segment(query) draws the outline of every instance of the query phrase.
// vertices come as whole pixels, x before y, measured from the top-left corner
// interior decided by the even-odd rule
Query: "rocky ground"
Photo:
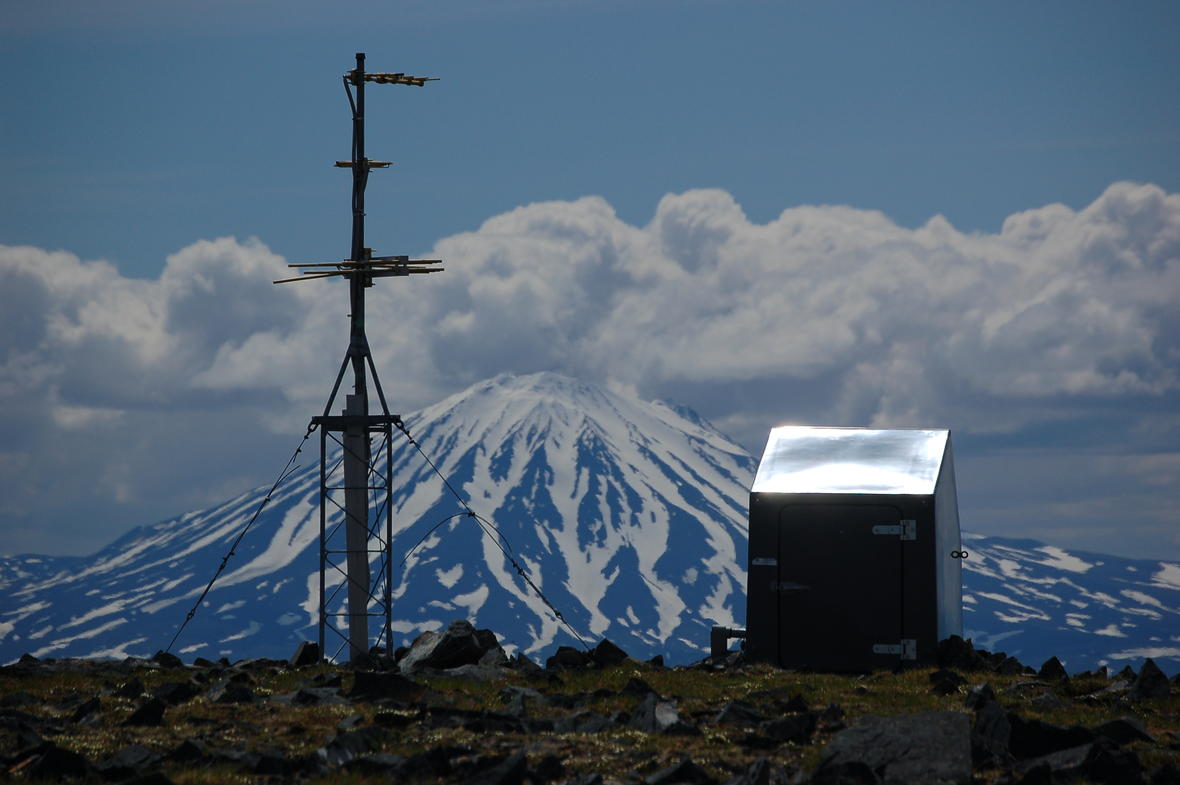
[[[303,645],[290,659],[183,663],[171,654],[119,662],[25,659],[0,669],[0,763],[7,779],[34,782],[89,781],[153,785],[232,782],[553,784],[592,785],[602,783],[771,785],[775,783],[1108,783],[1122,785],[1180,783],[1180,677],[1170,682],[1149,660],[1138,672],[1067,674],[1055,658],[1035,671],[1006,656],[978,651],[954,637],[940,646],[938,666],[857,676],[794,672],[741,662],[741,655],[675,668],[633,660],[607,640],[587,652],[562,648],[542,667],[524,657],[506,658],[492,633],[458,622],[388,657],[377,651],[362,668],[323,664],[314,645]]]

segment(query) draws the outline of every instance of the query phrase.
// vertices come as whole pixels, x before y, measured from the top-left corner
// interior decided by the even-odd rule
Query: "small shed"
[[[860,428],[785,426],[772,429],[750,494],[746,648],[749,657],[787,667],[858,671],[895,667],[903,661],[932,662],[940,639],[962,632],[960,537],[950,431],[946,430],[879,430]]]

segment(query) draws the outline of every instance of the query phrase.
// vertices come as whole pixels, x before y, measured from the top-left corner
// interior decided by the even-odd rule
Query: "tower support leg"
[[[346,561],[349,652],[350,661],[357,662],[368,656],[369,634],[369,620],[368,607],[370,596],[369,540],[369,491],[370,449],[367,426],[357,425],[346,428],[343,435],[344,454],[343,459],[345,494]],[[363,417],[367,415],[359,396],[347,395],[344,415]]]

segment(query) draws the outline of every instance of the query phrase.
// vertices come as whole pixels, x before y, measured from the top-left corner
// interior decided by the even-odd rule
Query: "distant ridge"
[[[645,401],[555,374],[499,375],[404,418],[412,434],[477,512],[495,522],[532,578],[586,640],[609,638],[638,658],[662,654],[673,664],[707,655],[709,627],[745,625],[746,504],[756,461],[739,446],[686,407]],[[151,654],[166,644],[260,498],[254,491],[213,507],[134,529],[90,558],[0,557],[0,662],[12,661],[27,651],[39,657],[118,657]],[[981,647],[1007,652],[1034,666],[1056,654],[1073,671],[1152,658],[1166,670],[1180,670],[1180,565],[1064,551],[1039,543],[965,534],[965,631]],[[313,456],[275,496],[175,648],[184,658],[286,656],[300,640],[315,638],[318,517],[318,465]],[[395,574],[395,632],[405,644],[418,633],[464,617],[501,635],[506,648],[539,657],[576,642],[467,518],[458,518],[432,533]],[[395,443],[395,552],[405,553],[436,523],[461,509],[411,447]]]

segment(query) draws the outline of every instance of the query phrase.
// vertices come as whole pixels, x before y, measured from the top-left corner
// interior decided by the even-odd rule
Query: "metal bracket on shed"
[[[901,660],[917,660],[917,643],[916,639],[903,639],[897,644],[873,644],[872,650],[875,654],[900,655]]]
[[[901,520],[899,524],[889,525],[876,525],[872,527],[872,533],[880,535],[898,535],[902,541],[913,541],[917,539],[917,531],[916,520]]]

